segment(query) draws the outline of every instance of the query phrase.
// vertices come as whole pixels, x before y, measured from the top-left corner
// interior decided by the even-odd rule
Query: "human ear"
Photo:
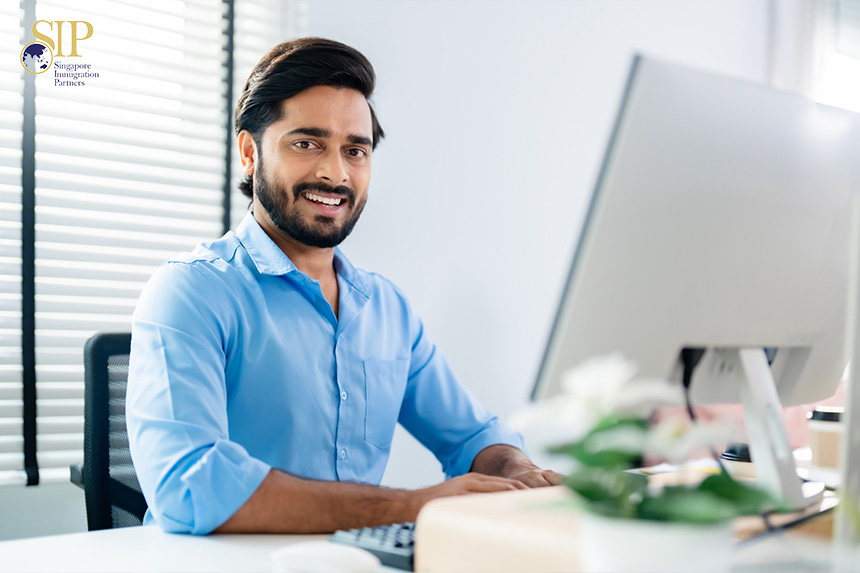
[[[255,166],[255,162],[257,154],[256,143],[251,133],[247,130],[243,130],[238,133],[237,139],[243,175],[253,175]]]

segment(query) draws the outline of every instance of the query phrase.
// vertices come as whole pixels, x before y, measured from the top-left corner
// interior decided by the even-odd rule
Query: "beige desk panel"
[[[418,516],[415,562],[415,571],[421,573],[520,572],[527,571],[537,573],[544,572],[575,571],[580,570],[576,543],[578,519],[574,511],[558,506],[573,497],[564,486],[537,489],[474,495],[437,499],[427,504]]]

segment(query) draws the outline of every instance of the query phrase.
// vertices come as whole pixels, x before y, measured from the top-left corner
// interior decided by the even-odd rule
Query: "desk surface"
[[[107,571],[123,573],[144,572],[202,572],[273,571],[272,552],[284,546],[305,541],[325,540],[329,535],[232,535],[220,534],[205,536],[166,534],[155,526],[143,526],[0,542],[0,572],[45,572],[72,573],[90,571]],[[741,544],[733,561],[737,570],[756,571],[756,564],[769,566],[778,563],[790,566],[813,556],[816,561],[826,561],[827,546],[811,544],[808,549],[803,547],[807,540],[793,535],[779,535]],[[528,490],[452,498],[442,505],[483,503],[491,501],[496,504],[509,499],[518,503],[531,499],[543,499],[563,492],[563,488],[548,488],[544,490]],[[485,555],[499,552],[497,537],[491,547],[477,553]],[[486,561],[477,561],[473,571],[487,571]],[[470,552],[477,550],[473,542],[469,542]],[[516,544],[523,545],[521,535]],[[382,571],[399,571],[383,567]],[[459,566],[467,563],[458,558]],[[456,519],[458,525],[463,519]]]
[[[273,571],[271,552],[284,546],[302,541],[325,540],[329,535],[224,535],[198,536],[169,534],[162,531],[156,526],[143,526],[0,542],[0,572],[23,572],[38,571],[67,572],[114,571],[120,573],[143,572],[204,572]]]

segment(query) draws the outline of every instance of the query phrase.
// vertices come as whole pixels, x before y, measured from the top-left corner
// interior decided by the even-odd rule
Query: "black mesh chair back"
[[[95,530],[140,525],[147,507],[131,459],[126,427],[125,404],[131,337],[130,333],[98,333],[87,341],[84,351],[85,383],[84,463],[81,471],[86,503],[88,530]]]

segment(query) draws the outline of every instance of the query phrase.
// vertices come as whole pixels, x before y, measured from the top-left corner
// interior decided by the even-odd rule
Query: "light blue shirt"
[[[499,442],[522,448],[522,438],[484,410],[454,376],[446,360],[423,332],[422,323],[403,295],[391,282],[376,274],[354,268],[338,249],[334,259],[339,288],[339,317],[335,317],[317,282],[297,269],[263,231],[250,214],[237,230],[162,265],[146,286],[133,317],[131,355],[126,408],[131,454],[149,510],[146,520],[173,532],[209,533],[245,504],[272,467],[305,478],[380,484],[397,422],[435,454],[448,477],[467,473],[477,452]]]

